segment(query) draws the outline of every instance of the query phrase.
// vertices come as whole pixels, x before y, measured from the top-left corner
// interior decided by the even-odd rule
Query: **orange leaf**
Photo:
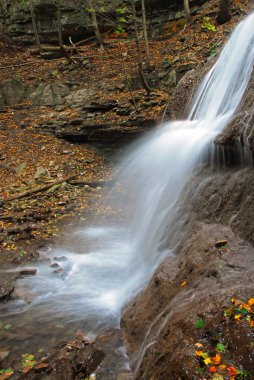
[[[217,354],[216,355],[216,356],[211,358],[213,364],[218,365],[221,361],[221,355]]]
[[[240,307],[240,309],[246,309],[247,311],[251,311],[251,309],[250,305],[243,303]]]
[[[5,374],[0,374],[0,380],[6,380],[11,376],[12,376],[13,373],[3,373]]]
[[[250,327],[254,327],[254,320],[250,320],[252,321],[249,321],[249,325]]]
[[[37,370],[44,369],[49,367],[49,364],[45,363],[41,363],[37,364],[34,368]]]
[[[195,352],[197,356],[201,357],[203,355],[203,351],[197,351]]]
[[[254,305],[254,298],[250,298],[248,302],[248,303],[250,306]]]
[[[31,370],[31,367],[29,366],[27,366],[22,369],[22,373],[26,374],[27,373]]]
[[[237,375],[237,371],[235,367],[229,367],[227,368],[228,372],[228,376],[236,376]]]
[[[216,372],[216,368],[217,367],[213,366],[209,368],[209,372],[215,373]]]

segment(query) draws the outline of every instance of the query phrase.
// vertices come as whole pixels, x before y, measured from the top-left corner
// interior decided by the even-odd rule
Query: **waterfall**
[[[105,323],[109,325],[119,320],[121,309],[149,280],[157,267],[166,256],[172,254],[179,238],[177,230],[181,229],[181,221],[177,220],[178,202],[181,193],[208,144],[222,131],[232,118],[248,84],[254,64],[254,13],[238,25],[222,52],[217,62],[206,76],[198,90],[187,120],[168,123],[138,142],[138,146],[120,161],[116,188],[112,190],[113,202],[111,206],[119,211],[119,220],[110,220],[105,223],[96,220],[92,226],[82,228],[74,233],[76,243],[71,246],[54,249],[51,257],[65,255],[73,267],[65,279],[57,279],[49,275],[49,268],[43,265],[35,278],[26,280],[28,286],[30,280],[33,289],[37,289],[38,297],[28,305],[23,306],[25,310],[33,308],[40,310],[47,309],[54,315],[60,310],[64,311],[65,317],[71,321],[85,318],[96,321],[97,325]],[[162,242],[166,233],[170,238],[170,243],[166,245]]]

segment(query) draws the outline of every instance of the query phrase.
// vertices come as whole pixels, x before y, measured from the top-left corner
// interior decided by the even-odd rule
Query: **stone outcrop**
[[[228,360],[237,361],[238,365],[253,374],[254,356],[249,348],[253,344],[250,331],[246,325],[233,323],[222,314],[230,305],[230,299],[234,297],[246,300],[253,296],[254,289],[251,272],[253,257],[254,230],[252,221],[254,216],[254,197],[253,193],[254,175],[252,163],[254,120],[254,100],[253,96],[254,72],[248,87],[234,118],[230,124],[216,140],[215,145],[222,153],[212,170],[208,168],[197,171],[187,185],[179,205],[186,213],[183,222],[185,236],[175,255],[166,259],[160,266],[146,288],[126,308],[123,314],[122,324],[136,379],[143,380],[153,379],[168,380],[197,378],[198,361],[195,352],[195,343],[201,340],[206,347],[213,347],[219,341],[227,345]],[[185,116],[196,85],[211,66],[212,62],[208,62],[204,66],[190,72],[182,79],[176,89],[172,111],[175,117],[180,118]],[[201,318],[207,322],[201,333],[195,326],[196,321]],[[224,249],[216,248],[216,241],[226,239],[229,245]],[[247,152],[249,159],[248,165],[244,169],[241,167],[243,154]]]
[[[34,42],[34,38],[29,6],[20,1],[2,0],[0,6],[0,29],[4,29],[11,36],[19,41],[30,44]],[[74,41],[94,35],[89,13],[86,9],[86,3],[73,0],[61,0],[62,27],[64,39],[67,41],[70,35]],[[163,35],[166,36],[172,32],[173,22],[183,17],[183,9],[182,4],[175,0],[168,1],[162,0],[159,1],[151,0],[147,2],[147,9],[149,24],[149,28],[153,36]],[[46,0],[34,0],[34,10],[37,22],[38,32],[43,43],[55,43],[58,41],[57,36],[57,29],[56,6],[54,1]],[[113,26],[109,19],[102,16],[98,18],[99,26],[101,33],[112,29]],[[117,0],[103,1],[103,12],[113,15]],[[195,12],[206,0],[192,0],[190,3],[192,11]]]

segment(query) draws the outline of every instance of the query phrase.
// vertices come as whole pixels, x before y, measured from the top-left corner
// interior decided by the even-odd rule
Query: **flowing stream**
[[[217,62],[207,75],[198,90],[188,120],[169,123],[139,141],[137,146],[120,162],[117,184],[110,195],[109,205],[119,216],[104,222],[98,219],[91,226],[82,228],[70,233],[72,243],[53,249],[48,256],[66,256],[68,260],[60,264],[64,270],[65,276],[52,276],[52,269],[46,264],[40,265],[36,276],[20,280],[20,287],[33,293],[28,302],[26,298],[12,301],[0,307],[0,312],[15,324],[22,326],[36,323],[39,330],[48,323],[58,320],[58,324],[69,325],[85,319],[87,325],[86,330],[95,333],[108,326],[118,326],[122,307],[141,289],[145,286],[160,263],[167,255],[172,254],[180,239],[181,221],[177,219],[179,197],[190,176],[207,147],[218,133],[229,123],[246,89],[253,69],[254,59],[254,13],[238,25],[222,52]],[[170,244],[163,242],[165,235]]]

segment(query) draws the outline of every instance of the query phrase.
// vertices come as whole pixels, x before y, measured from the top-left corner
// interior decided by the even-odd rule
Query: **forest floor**
[[[58,139],[52,135],[38,133],[37,123],[47,114],[53,113],[51,107],[35,107],[29,102],[1,108],[0,117],[0,267],[23,266],[38,261],[40,249],[60,239],[64,233],[66,224],[78,221],[85,222],[100,210],[100,201],[105,198],[106,189],[112,178],[112,162],[98,147],[73,143]],[[128,108],[134,95],[139,105],[147,99],[144,90],[136,84],[137,70],[135,43],[127,38],[120,41],[108,36],[105,40],[105,51],[99,51],[94,44],[85,44],[78,47],[83,58],[89,60],[89,70],[82,68],[78,65],[62,70],[67,64],[65,59],[46,61],[32,55],[30,49],[10,44],[5,41],[0,41],[0,83],[15,76],[30,85],[41,81],[50,83],[55,80],[55,74],[62,82],[74,79],[80,84],[78,88],[89,88],[93,82],[103,83],[94,95],[103,100],[109,100],[112,96],[110,89],[126,87],[126,80],[131,81],[132,94],[127,90],[118,90],[114,98],[128,102]],[[153,71],[159,71],[169,64],[176,68],[179,64],[203,63],[212,55],[218,53],[231,31],[239,20],[254,7],[251,1],[234,1],[233,17],[230,22],[221,26],[216,23],[217,4],[209,4],[193,17],[192,23],[180,30],[176,30],[160,40],[150,41],[151,65]],[[133,109],[132,114],[159,122],[171,97],[165,90],[155,87],[153,91],[157,97],[157,101],[143,108],[140,105],[138,110]],[[106,114],[111,123],[119,124],[129,116],[116,116],[112,111]],[[56,110],[59,114],[64,113],[67,117],[79,116],[74,108],[65,106],[62,110]],[[9,292],[1,292],[4,299],[12,293],[12,287]],[[0,287],[5,285],[6,279],[2,275]],[[6,379],[8,374],[0,374],[0,380]]]

